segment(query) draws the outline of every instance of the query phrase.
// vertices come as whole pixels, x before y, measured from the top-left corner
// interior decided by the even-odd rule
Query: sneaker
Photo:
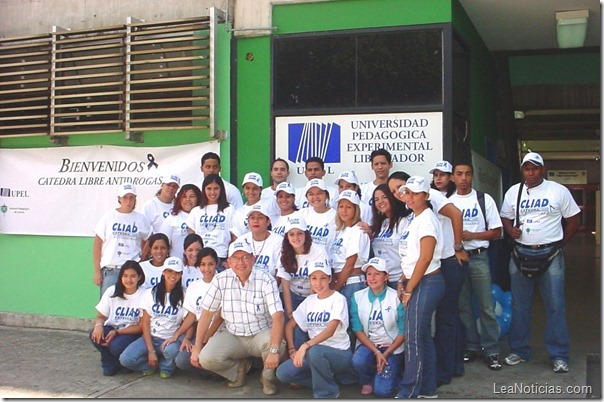
[[[106,376],[113,376],[119,372],[119,369],[113,368],[103,368],[103,375]]]
[[[521,356],[515,353],[511,353],[505,358],[505,362],[506,364],[511,366],[516,365],[525,361]]]
[[[499,370],[503,367],[502,366],[499,361],[498,354],[494,354],[496,355],[491,355],[486,358],[486,362],[489,369],[494,370]]]
[[[238,366],[237,373],[237,377],[234,381],[228,382],[227,386],[231,388],[235,388],[242,387],[246,382],[246,376],[251,366],[251,362],[247,359],[242,359]]]
[[[263,393],[266,395],[273,395],[277,393],[277,388],[273,380],[268,380],[270,379],[264,378],[261,374],[260,379],[261,384],[262,382],[263,389]]]
[[[373,389],[372,385],[368,384],[361,386],[361,395],[370,395],[373,393]]]
[[[152,375],[157,371],[155,370],[157,369],[153,368],[142,372],[143,377],[144,376],[148,376]]]
[[[434,399],[438,398],[438,394],[428,395],[419,394],[418,396],[417,394],[417,398],[430,399]]]
[[[172,375],[171,373],[161,372],[160,373],[160,378],[165,379],[167,379],[171,377]]]
[[[569,372],[569,367],[567,362],[563,360],[559,359],[553,362],[553,371],[556,373],[564,373]]]
[[[464,354],[464,362],[472,362],[479,356],[479,352],[475,350],[467,350]]]

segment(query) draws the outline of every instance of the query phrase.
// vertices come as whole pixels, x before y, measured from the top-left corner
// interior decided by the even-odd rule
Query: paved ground
[[[103,378],[99,364],[99,356],[84,332],[7,327],[0,327],[0,396],[12,398],[138,398],[268,398],[262,394],[258,371],[250,373],[247,386],[237,389],[226,388],[226,382],[218,380],[203,380],[190,373],[178,372],[169,380],[160,379],[158,375],[145,377],[135,373]],[[501,397],[558,398],[585,397],[585,390],[579,390],[578,395],[537,393],[508,395],[501,393],[501,388],[516,384],[527,386],[535,384],[553,387],[560,386],[564,393],[567,386],[581,386],[586,384],[586,356],[580,345],[577,346],[571,372],[567,374],[554,374],[542,351],[538,353],[532,362],[513,367],[505,367],[499,372],[490,371],[479,361],[467,365],[465,377],[456,378],[453,383],[439,388],[439,397],[448,399],[487,398]],[[281,385],[278,394],[270,398],[280,399],[313,398],[309,390],[294,390],[285,385]],[[341,396],[346,399],[369,398],[360,396],[358,386],[342,387]]]

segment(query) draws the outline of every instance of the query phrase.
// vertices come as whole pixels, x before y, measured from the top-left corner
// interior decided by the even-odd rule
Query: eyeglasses
[[[229,257],[229,261],[230,259],[234,264],[238,263],[242,261],[244,262],[248,262],[251,258],[252,257],[245,255],[247,256],[239,257]]]

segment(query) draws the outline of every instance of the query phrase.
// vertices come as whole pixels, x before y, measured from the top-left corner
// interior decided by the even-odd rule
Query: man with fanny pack
[[[524,182],[514,185],[506,192],[500,214],[505,232],[516,242],[509,265],[511,277],[512,303],[512,320],[509,337],[510,354],[505,359],[506,364],[515,365],[531,359],[531,348],[529,344],[530,334],[532,299],[534,288],[538,287],[546,308],[545,346],[553,366],[553,372],[564,373],[569,371],[568,363],[570,343],[566,319],[564,289],[565,268],[562,247],[567,244],[579,226],[579,215],[580,210],[568,189],[562,185],[544,179],[545,171],[543,158],[538,153],[530,152],[522,159],[521,169]]]
[[[452,179],[456,186],[456,191],[449,199],[462,211],[463,229],[462,235],[464,248],[470,257],[464,283],[459,298],[459,315],[465,329],[466,350],[463,361],[471,362],[483,352],[487,367],[492,370],[500,370],[502,367],[499,360],[499,349],[498,342],[500,335],[500,329],[496,316],[492,293],[492,281],[490,270],[488,252],[490,241],[500,237],[502,224],[495,202],[490,195],[472,189],[473,167],[470,162],[461,162],[455,164],[452,174]],[[481,332],[478,332],[476,319],[474,317],[471,300],[473,295],[478,309]]]

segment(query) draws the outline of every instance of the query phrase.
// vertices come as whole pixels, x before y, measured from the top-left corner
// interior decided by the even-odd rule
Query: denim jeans
[[[460,265],[456,258],[452,256],[441,260],[441,271],[445,284],[445,293],[436,310],[435,319],[436,334],[434,339],[437,357],[437,381],[446,384],[450,383],[454,375],[462,375],[464,371],[464,356],[465,346],[463,324],[459,315],[459,299],[466,275],[467,263]]]
[[[350,300],[355,292],[363,289],[367,287],[367,283],[363,277],[363,281],[361,282],[351,284],[347,284],[342,287],[339,291],[341,294],[345,296],[347,300]]]
[[[405,367],[397,398],[416,398],[419,394],[432,395],[436,393],[436,351],[431,332],[431,323],[432,315],[435,311],[444,294],[445,288],[444,278],[440,272],[432,275],[425,275],[413,292],[408,304],[405,317],[405,351],[404,355]]]
[[[537,278],[527,278],[517,270],[514,260],[511,257],[509,266],[511,278],[512,302],[512,319],[509,336],[509,345],[512,353],[516,353],[524,359],[529,360],[531,356],[530,337],[531,313],[534,289],[538,287],[544,302],[546,313],[546,324],[544,339],[545,346],[551,361],[559,359],[569,362],[569,355],[570,343],[566,317],[564,288],[565,280],[565,264],[563,252],[561,250],[553,260],[548,270]],[[524,248],[523,252],[536,255],[548,254],[551,248],[532,250]]]
[[[388,356],[387,361],[391,369],[391,379],[386,379],[377,373],[375,354],[367,347],[361,344],[355,351],[352,358],[352,365],[359,377],[359,383],[362,385],[372,385],[375,396],[381,398],[390,398],[400,380],[403,369],[403,353]],[[389,348],[382,347],[378,349],[383,352]]]
[[[294,383],[312,389],[314,398],[335,398],[339,396],[339,389],[338,382],[346,385],[350,385],[356,383],[356,375],[352,367],[352,353],[351,349],[343,350],[321,345],[315,345],[307,351],[304,359],[303,366],[299,368],[294,366],[292,359],[288,359],[277,368],[276,375],[281,382],[288,383]]]
[[[101,354],[101,366],[105,375],[119,371],[122,367],[120,363],[119,358],[122,353],[129,345],[140,337],[140,334],[133,335],[127,334],[115,336],[109,344],[108,346],[103,346],[91,341],[93,345]],[[105,337],[110,331],[114,329],[112,326],[104,326],[103,331]],[[91,335],[92,331],[88,334]]]
[[[120,362],[123,366],[135,371],[139,371],[144,372],[152,369],[148,362],[148,350],[144,338],[140,337],[126,348],[120,357]],[[171,375],[174,371],[176,367],[175,360],[178,354],[181,343],[184,338],[185,334],[182,334],[177,341],[169,344],[163,351],[161,345],[166,340],[152,336],[152,343],[157,354],[160,371],[167,374]]]
[[[116,268],[110,269],[103,267],[102,269],[101,267],[102,282],[100,290],[100,296],[102,296],[108,287],[115,285],[119,277],[120,268]]]
[[[501,352],[498,345],[500,333],[499,323],[496,318],[495,311],[495,305],[492,294],[492,284],[489,266],[488,250],[484,252],[471,256],[468,265],[468,269],[465,281],[460,297],[459,305],[460,311],[460,317],[464,325],[465,335],[466,349],[478,351],[483,348],[486,356],[497,355]],[[481,329],[481,334],[478,333],[476,321],[473,314],[471,300],[473,294],[475,298],[478,310]]]
[[[209,376],[209,372],[207,370],[198,368],[192,365],[190,361],[191,353],[185,349],[177,353],[175,360],[176,367],[182,370],[197,373],[205,376]],[[195,338],[192,338],[190,343],[195,344]]]
[[[296,325],[294,329],[294,345],[295,349],[299,349],[299,348],[305,341],[309,340],[308,334],[300,329],[299,326]],[[290,292],[292,301],[292,307],[294,312],[298,307],[305,299],[305,297],[299,295],[292,292]],[[285,324],[290,319],[286,316]]]

